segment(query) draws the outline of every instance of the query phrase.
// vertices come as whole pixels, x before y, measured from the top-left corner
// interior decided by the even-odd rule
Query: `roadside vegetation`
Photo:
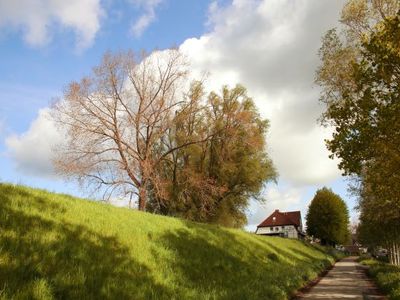
[[[380,289],[388,295],[389,299],[396,300],[400,300],[400,267],[398,266],[391,265],[387,263],[378,261],[374,259],[361,259],[361,264],[368,266],[368,273],[376,282]]]
[[[315,247],[297,240],[259,236],[235,229],[196,223],[181,219],[155,215],[125,208],[119,208],[106,204],[9,184],[0,184],[0,298],[5,299],[213,299],[284,299],[331,264],[335,258],[321,247]]]
[[[317,72],[317,82],[322,89],[321,100],[326,109],[321,117],[322,125],[334,128],[332,137],[325,142],[332,156],[339,159],[339,167],[343,173],[353,179],[351,190],[359,199],[358,207],[360,214],[358,232],[359,239],[364,246],[373,247],[382,247],[388,249],[390,263],[400,266],[400,133],[400,103],[399,99],[400,87],[400,1],[396,0],[375,1],[371,0],[348,0],[343,9],[340,20],[341,26],[328,31],[324,37],[320,52],[321,64]]]

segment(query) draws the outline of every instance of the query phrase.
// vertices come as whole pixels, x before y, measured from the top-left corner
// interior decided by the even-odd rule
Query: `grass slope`
[[[0,184],[0,298],[7,299],[208,299],[283,299],[331,263],[333,259],[322,250],[294,240],[256,236],[242,231],[189,222],[179,219],[159,216],[74,198],[19,186]]]

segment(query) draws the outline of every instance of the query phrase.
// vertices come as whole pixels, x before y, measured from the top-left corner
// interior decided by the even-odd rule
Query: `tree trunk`
[[[389,248],[389,263],[395,265],[399,266],[400,264],[400,249],[399,245],[395,242],[392,242],[388,248]]]
[[[391,264],[395,264],[396,259],[395,256],[395,249],[394,242],[391,247],[391,251],[390,249],[391,255]]]
[[[388,243],[388,247],[387,245],[388,253],[388,259],[390,264],[394,264],[394,256],[392,244],[389,241]]]
[[[398,266],[400,265],[400,249],[398,244],[396,243],[394,243],[394,248],[395,262],[394,264]]]
[[[147,195],[147,191],[146,186],[147,185],[143,184],[139,187],[139,194],[138,205],[138,209],[141,211],[145,211],[146,207]]]

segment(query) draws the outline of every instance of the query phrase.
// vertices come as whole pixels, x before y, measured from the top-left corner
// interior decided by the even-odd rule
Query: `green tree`
[[[322,244],[334,245],[337,244],[343,244],[349,241],[349,219],[348,210],[346,204],[337,194],[333,193],[331,189],[325,187],[317,191],[309,207],[306,219],[307,232],[308,234],[320,239]]]
[[[364,244],[385,246],[391,249],[392,262],[398,262],[400,237],[400,113],[400,43],[400,17],[399,13],[400,5],[398,1],[353,1],[348,2],[343,11],[342,21],[345,29],[339,33],[334,30],[329,31],[323,41],[321,52],[322,64],[318,71],[317,81],[323,87],[322,100],[326,105],[326,110],[323,115],[323,124],[333,126],[335,130],[332,139],[327,141],[327,145],[332,154],[340,159],[339,167],[348,175],[354,176],[359,197],[360,221],[360,237]]]
[[[265,183],[275,178],[276,172],[266,151],[265,135],[268,128],[268,121],[261,118],[252,100],[247,94],[246,89],[239,85],[231,89],[226,86],[222,88],[221,93],[211,92],[206,98],[201,83],[194,83],[189,96],[198,114],[191,114],[192,118],[183,118],[178,124],[171,138],[173,142],[181,144],[185,139],[196,140],[214,133],[205,143],[195,144],[182,149],[174,156],[172,160],[164,165],[164,178],[169,187],[168,202],[153,198],[151,210],[170,215],[176,215],[193,220],[220,224],[233,227],[240,227],[247,223],[245,212],[251,198],[259,200],[259,194]],[[186,111],[178,112],[187,115]]]
[[[55,150],[54,163],[59,174],[78,180],[84,187],[92,186],[97,193],[103,191],[103,198],[128,197],[137,201],[138,209],[187,218],[192,220],[217,223],[229,226],[240,227],[246,223],[245,211],[251,198],[257,198],[264,183],[275,177],[275,171],[266,151],[265,136],[269,123],[262,119],[244,87],[237,86],[232,89],[223,86],[221,93],[205,94],[202,83],[194,81],[188,91],[188,65],[185,57],[176,49],[137,56],[130,51],[116,54],[107,53],[100,64],[94,68],[90,75],[68,85],[63,98],[54,105],[53,116],[65,134],[66,143]]]

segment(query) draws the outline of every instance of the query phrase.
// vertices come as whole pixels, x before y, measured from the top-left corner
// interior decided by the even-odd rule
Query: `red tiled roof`
[[[279,212],[279,210],[275,210],[272,214],[256,227],[260,227],[280,226],[287,225],[294,225],[297,227],[299,227],[301,223],[301,215],[300,211],[284,212]]]

